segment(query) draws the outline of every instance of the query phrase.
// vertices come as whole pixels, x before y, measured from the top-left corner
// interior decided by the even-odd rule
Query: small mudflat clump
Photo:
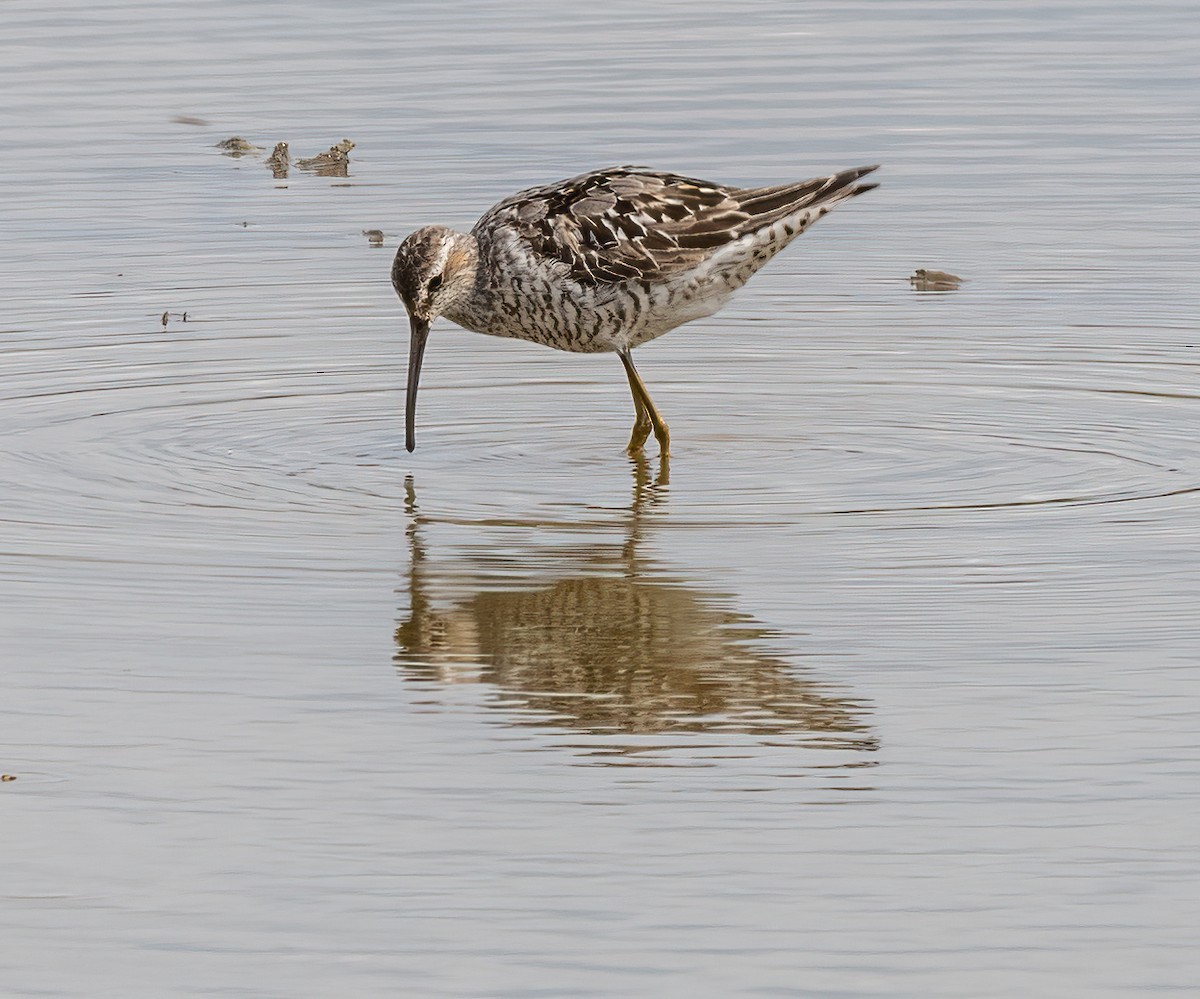
[[[948,272],[922,268],[918,268],[909,279],[914,289],[919,292],[942,292],[958,290],[965,279]]]
[[[355,143],[347,138],[332,146],[328,150],[314,157],[298,160],[298,166],[303,170],[314,172],[319,176],[334,177],[348,177],[349,151],[355,147]]]
[[[241,136],[234,136],[216,143],[216,147],[220,149],[227,155],[234,157],[239,157],[259,151],[261,147],[256,146]]]
[[[270,155],[266,160],[267,167],[271,169],[275,179],[287,179],[290,162],[288,143],[284,142],[278,142]]]

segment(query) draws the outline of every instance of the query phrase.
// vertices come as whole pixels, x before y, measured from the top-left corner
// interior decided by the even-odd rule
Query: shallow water
[[[0,759],[6,875],[0,895],[0,992],[52,996],[1114,996],[1195,991],[1197,905],[1200,423],[1196,97],[1200,24],[1186,4],[639,5],[216,4],[6,4],[1,49],[6,291],[0,298],[0,626],[5,684]],[[881,188],[836,211],[757,277],[728,310],[638,350],[640,370],[674,431],[671,465],[622,455],[633,411],[615,358],[571,356],[437,326],[426,359],[415,454],[402,448],[406,324],[386,277],[398,239],[428,221],[466,226],[499,196],[599,164],[633,161],[749,185],[882,160]],[[310,157],[347,135],[356,141],[347,177],[273,176],[262,158],[278,140]],[[958,291],[917,291],[907,278],[918,266],[963,275]],[[264,152],[232,159],[214,145],[243,134]]]

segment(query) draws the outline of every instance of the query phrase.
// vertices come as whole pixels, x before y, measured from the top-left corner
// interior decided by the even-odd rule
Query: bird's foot
[[[670,455],[670,438],[669,431],[665,423],[653,428],[660,449],[659,453],[661,459],[669,459]]]
[[[645,443],[649,437],[652,430],[652,424],[648,418],[644,422],[640,420],[634,425],[626,451],[629,455],[634,456],[641,454]]]

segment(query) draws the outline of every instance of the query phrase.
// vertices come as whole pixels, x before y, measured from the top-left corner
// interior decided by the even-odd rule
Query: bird
[[[670,432],[634,365],[631,350],[677,327],[717,312],[756,271],[837,204],[879,186],[858,181],[878,168],[877,164],[802,181],[761,187],[741,188],[637,166],[613,166],[515,193],[487,210],[468,234],[440,225],[428,225],[406,236],[396,251],[391,272],[393,286],[408,313],[410,328],[406,405],[406,450],[414,451],[416,401],[422,361],[432,321],[441,316],[470,331],[523,340],[574,353],[615,352],[623,365],[633,399],[635,420],[626,452],[637,456],[653,431],[662,459],[670,456]]]

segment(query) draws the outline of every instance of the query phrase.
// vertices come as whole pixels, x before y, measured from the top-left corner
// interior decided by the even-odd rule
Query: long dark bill
[[[410,315],[410,348],[407,379],[406,414],[406,450],[412,452],[415,447],[415,418],[417,393],[422,361],[429,330],[429,322]]]

